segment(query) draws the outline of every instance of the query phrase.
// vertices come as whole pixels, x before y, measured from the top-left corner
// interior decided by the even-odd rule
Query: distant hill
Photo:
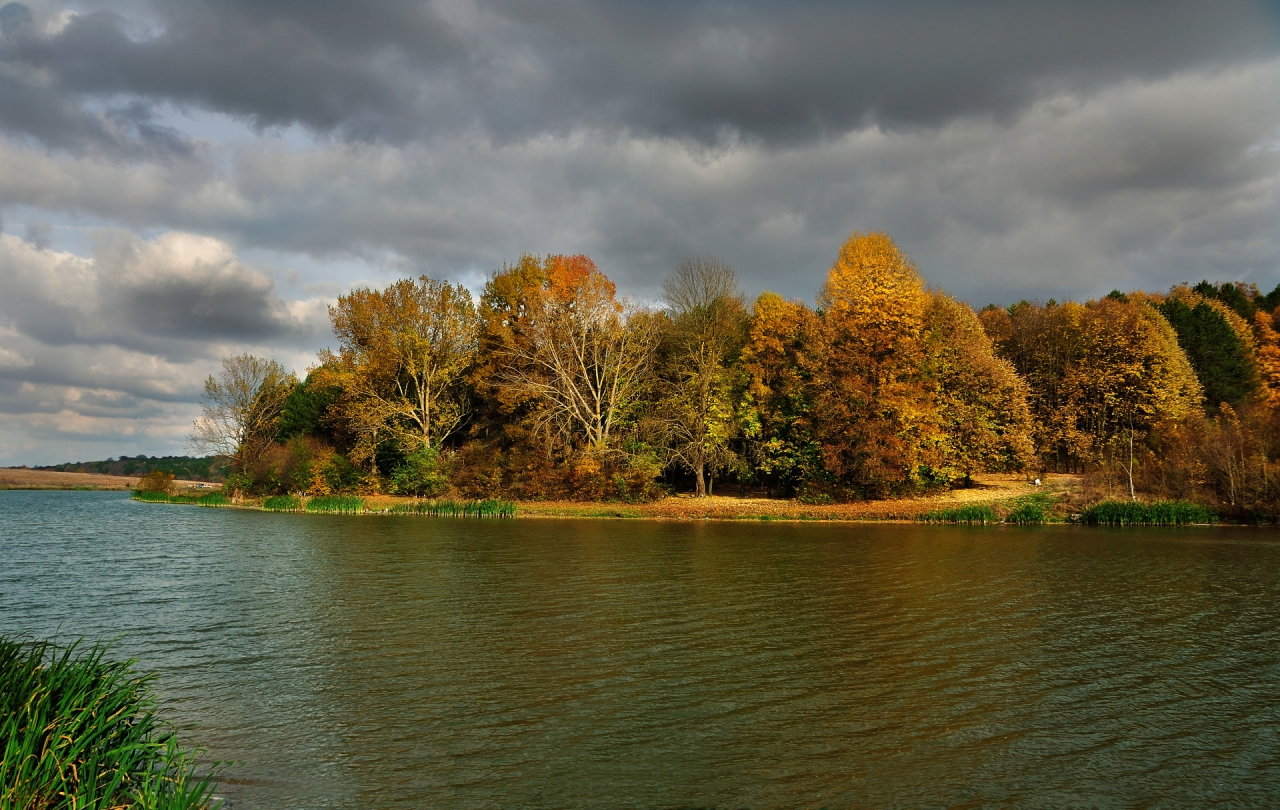
[[[141,476],[154,469],[159,469],[173,473],[177,479],[213,482],[223,482],[227,473],[227,464],[225,460],[215,457],[198,457],[176,456],[154,457],[142,455],[135,457],[123,456],[100,461],[72,462],[49,466],[34,467],[30,469],[61,472],[90,473],[124,476]]]

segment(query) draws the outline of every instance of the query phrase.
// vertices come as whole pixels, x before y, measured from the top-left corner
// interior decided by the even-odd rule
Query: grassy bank
[[[26,642],[0,636],[0,739],[4,746],[0,763],[0,807],[28,810],[52,810],[56,808],[134,808],[150,810],[193,810],[218,806],[212,799],[213,777],[198,775],[194,754],[180,747],[171,726],[159,719],[150,676],[137,674],[133,661],[107,661],[105,645],[86,648],[76,644],[61,648],[48,641]]]

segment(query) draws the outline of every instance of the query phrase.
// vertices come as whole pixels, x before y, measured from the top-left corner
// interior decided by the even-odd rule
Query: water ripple
[[[213,758],[236,761],[221,791],[239,808],[596,807],[1102,807],[1275,806],[1280,794],[1280,545],[1266,532],[1245,529],[1115,532],[1053,527],[1035,529],[562,521],[492,522],[270,514],[137,504],[116,493],[0,493],[0,626],[8,633],[119,638],[118,651],[157,671],[167,710]]]

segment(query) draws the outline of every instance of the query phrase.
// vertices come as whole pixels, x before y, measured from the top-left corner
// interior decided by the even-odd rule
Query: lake
[[[170,719],[195,726],[183,738],[234,764],[220,790],[238,810],[253,808],[475,808],[1109,807],[1276,806],[1280,800],[1280,533],[1242,528],[1119,531],[1087,528],[536,520],[494,521],[280,514],[135,503],[120,493],[0,492],[0,630],[12,634],[118,637],[115,652],[157,672]]]

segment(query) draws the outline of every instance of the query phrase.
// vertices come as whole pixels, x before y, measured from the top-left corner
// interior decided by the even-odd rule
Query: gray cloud
[[[172,232],[145,241],[128,232],[110,231],[96,233],[93,259],[86,259],[8,236],[0,236],[0,312],[18,332],[48,345],[109,344],[171,358],[208,355],[207,344],[314,341],[318,325],[314,313],[291,306],[273,296],[274,283],[266,275],[240,261],[228,246],[212,238]]]
[[[1277,179],[1280,174],[1280,59],[1263,64],[1117,83],[1095,92],[1050,94],[1009,119],[967,118],[938,128],[900,131],[869,127],[815,143],[776,147],[750,142],[707,152],[668,138],[606,138],[591,130],[512,143],[458,134],[423,145],[320,143],[302,150],[274,138],[250,141],[216,158],[157,164],[144,171],[104,159],[70,159],[0,146],[0,165],[26,169],[0,173],[0,196],[150,226],[212,231],[238,245],[324,257],[356,256],[389,273],[431,273],[474,282],[521,252],[589,252],[632,293],[654,293],[660,276],[685,256],[711,251],[735,263],[750,286],[811,297],[842,239],[853,229],[886,229],[913,251],[930,280],[978,302],[1025,296],[1081,296],[1125,285],[1158,287],[1204,275],[1276,282]],[[228,300],[254,284],[227,281]]]
[[[0,234],[0,426],[9,425],[14,431],[0,433],[0,463],[32,460],[14,455],[26,451],[33,436],[43,436],[50,448],[81,440],[103,441],[105,436],[132,437],[133,446],[145,438],[156,450],[180,450],[204,377],[214,369],[220,356],[246,350],[276,356],[297,369],[305,369],[327,330],[323,300],[283,301],[277,297],[270,277],[239,260],[228,246],[208,237],[169,232],[147,241],[125,231],[98,232],[93,257],[85,258]]]
[[[1050,89],[1085,90],[1126,77],[1153,78],[1175,70],[1246,62],[1269,57],[1277,46],[1277,16],[1257,1],[1030,4],[1006,0],[960,3],[926,0],[902,3],[792,3],[472,2],[356,4],[246,1],[97,8],[43,28],[16,2],[5,7],[0,63],[5,67],[1,124],[58,146],[77,140],[174,146],[178,140],[153,122],[148,105],[163,102],[188,104],[247,119],[260,128],[296,124],[345,138],[401,143],[477,127],[499,141],[581,128],[718,143],[740,136],[772,143],[813,139],[874,123],[892,127],[936,126],[959,116],[1011,114]],[[81,109],[85,98],[130,99],[107,115]]]

